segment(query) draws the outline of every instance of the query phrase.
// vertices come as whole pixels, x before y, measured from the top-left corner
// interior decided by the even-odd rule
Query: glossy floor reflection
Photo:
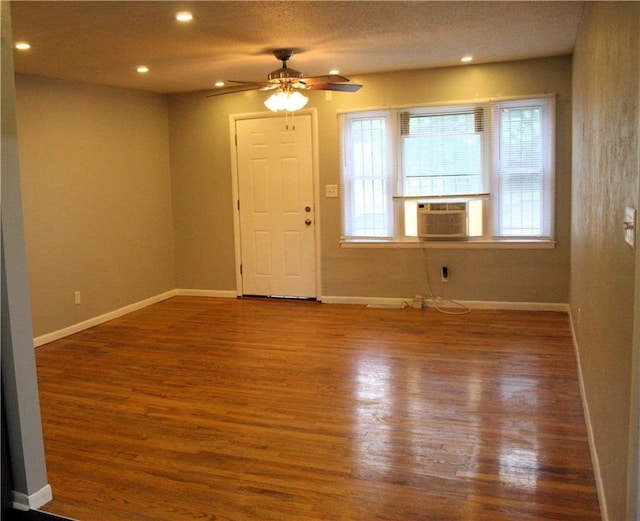
[[[595,521],[600,519],[567,316],[559,313],[479,311],[463,316],[442,315],[433,310],[393,310],[299,302],[273,302],[178,297],[37,349],[37,357],[48,468],[55,498],[47,509],[82,521],[163,520],[412,520],[483,521],[530,520]]]

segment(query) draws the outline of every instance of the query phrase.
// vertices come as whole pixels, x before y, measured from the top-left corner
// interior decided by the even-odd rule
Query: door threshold
[[[290,301],[318,302],[318,299],[314,297],[290,296],[284,295],[258,295],[244,294],[237,298],[246,299],[267,300]]]

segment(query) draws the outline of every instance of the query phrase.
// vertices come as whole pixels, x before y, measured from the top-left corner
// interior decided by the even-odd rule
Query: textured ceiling
[[[215,81],[227,79],[261,81],[281,64],[270,54],[271,49],[291,47],[299,50],[288,65],[310,76],[325,74],[334,67],[352,78],[365,73],[459,65],[463,54],[473,54],[475,63],[482,63],[570,54],[573,49],[582,11],[582,2],[528,1],[521,2],[343,1],[316,1],[273,1],[102,1],[12,1],[13,41],[26,40],[33,46],[28,52],[15,52],[15,67],[18,72],[167,93],[211,89]],[[175,12],[190,10],[194,16],[193,22],[181,24],[175,20]],[[136,66],[146,64],[151,70],[143,75],[136,73]]]

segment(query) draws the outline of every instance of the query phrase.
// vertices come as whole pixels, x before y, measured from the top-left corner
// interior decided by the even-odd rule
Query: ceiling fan
[[[306,104],[307,98],[300,93],[301,90],[317,90],[351,92],[357,92],[363,85],[352,83],[346,77],[335,74],[311,77],[304,77],[303,73],[287,66],[287,62],[294,53],[294,49],[278,49],[273,51],[274,56],[282,62],[282,67],[267,74],[267,82],[257,82],[229,80],[230,83],[235,83],[239,85],[211,92],[207,97],[252,90],[269,91],[275,91],[265,104],[271,111],[284,110],[291,111],[298,110]]]

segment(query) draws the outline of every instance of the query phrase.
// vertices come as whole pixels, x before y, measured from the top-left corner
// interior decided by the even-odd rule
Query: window
[[[433,110],[429,113],[412,114],[408,112],[400,112],[403,194],[412,196],[429,195],[454,195],[476,193],[482,192],[485,184],[482,165],[482,151],[483,109],[470,107],[458,111],[444,112]]]
[[[344,113],[340,118],[342,147],[343,235],[346,240],[417,240],[417,209],[430,202],[466,202],[469,239],[551,239],[553,223],[554,107],[552,98],[471,104],[392,109],[382,111]]]
[[[369,113],[361,115],[350,115],[346,129],[348,133],[343,140],[343,155],[345,163],[343,182],[345,200],[349,201],[345,208],[344,230],[345,236],[362,238],[371,237],[389,237],[393,236],[392,201],[392,192],[391,188],[393,175],[392,169],[390,135],[390,113]]]
[[[504,237],[551,237],[552,205],[551,199],[553,175],[552,130],[551,118],[547,104],[525,101],[496,104],[496,138],[494,146],[498,149],[494,151],[497,200],[496,219],[497,235]]]

